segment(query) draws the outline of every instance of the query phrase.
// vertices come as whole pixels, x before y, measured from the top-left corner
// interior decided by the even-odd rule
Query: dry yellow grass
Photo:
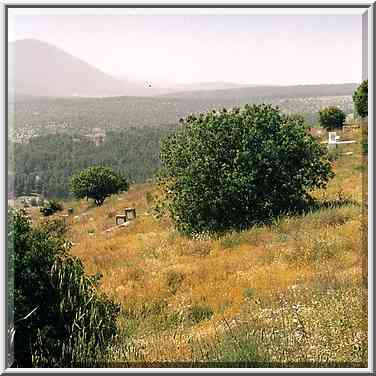
[[[83,260],[88,273],[103,272],[102,289],[122,305],[123,311],[119,321],[120,336],[108,357],[113,362],[135,361],[150,362],[204,361],[210,359],[212,343],[220,344],[221,338],[230,331],[237,329],[244,332],[250,332],[266,360],[274,362],[312,362],[313,366],[322,362],[358,362],[364,366],[366,361],[367,322],[366,301],[367,291],[363,282],[364,250],[362,242],[362,167],[360,131],[355,131],[351,136],[357,139],[358,143],[341,147],[344,152],[354,152],[350,156],[343,153],[333,163],[336,176],[325,191],[314,191],[316,198],[337,201],[338,207],[324,208],[305,215],[282,218],[271,226],[259,226],[240,233],[231,233],[219,238],[197,237],[192,239],[178,235],[168,219],[158,220],[152,214],[151,196],[156,188],[148,184],[131,186],[129,192],[107,199],[102,207],[97,208],[85,201],[68,203],[76,212],[68,219],[70,227],[67,237],[73,242],[72,252]],[[105,232],[114,225],[114,216],[130,205],[137,209],[137,219],[128,226]],[[344,199],[352,200],[353,204],[341,205]]]

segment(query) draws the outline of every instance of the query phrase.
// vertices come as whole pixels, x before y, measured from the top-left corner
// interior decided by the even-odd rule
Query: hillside
[[[160,140],[172,131],[172,127],[165,126],[152,128],[130,128],[120,131],[109,131],[104,134],[100,133],[96,134],[97,139],[83,135],[56,134],[34,137],[27,143],[14,145],[14,151],[9,158],[10,169],[9,174],[9,192],[13,192],[18,196],[35,192],[43,192],[45,197],[67,198],[69,194],[69,178],[76,172],[93,165],[109,165],[124,176],[131,182],[144,182],[152,178],[159,168],[159,154]]]
[[[154,83],[151,79],[150,81],[146,80],[144,83],[138,82],[138,83],[125,76],[121,76],[117,78],[122,81],[128,86],[133,84],[132,96],[156,96],[182,92],[183,91],[217,90],[238,88],[243,87],[250,87],[256,85],[246,84],[241,84],[230,82],[223,82],[219,81],[209,82],[201,82],[182,84],[167,84],[163,85],[159,83]]]
[[[14,117],[18,127],[9,130],[11,139],[15,141],[10,159],[9,185],[9,191],[19,195],[29,194],[36,191],[41,192],[47,197],[67,198],[69,194],[68,185],[69,177],[77,171],[92,165],[101,164],[109,165],[124,175],[132,182],[144,182],[154,177],[159,165],[159,143],[170,132],[178,128],[178,119],[192,112],[213,108],[216,102],[192,100],[163,100],[156,98],[139,98],[133,97],[62,99],[26,98],[16,103]],[[313,98],[287,98],[277,101],[287,112],[319,110],[323,106],[333,102],[346,109],[350,107],[352,97],[331,97]],[[309,125],[315,124],[317,113],[303,112]],[[24,122],[24,126],[19,125]]]
[[[122,97],[100,98],[33,98],[24,96],[9,104],[9,129],[11,139],[17,142],[25,142],[31,137],[54,133],[75,133],[86,134],[92,132],[96,128],[103,130],[116,130],[133,127],[160,127],[178,124],[179,118],[185,118],[189,113],[206,112],[215,109],[229,108],[251,104],[269,103],[279,107],[285,113],[302,113],[310,125],[317,123],[317,113],[323,107],[331,105],[339,107],[347,113],[352,112],[353,106],[351,95],[321,96],[289,97],[280,93],[282,97],[235,97],[221,98],[209,97],[199,95],[193,98],[157,97]],[[325,95],[324,89],[320,95]]]
[[[257,226],[240,233],[232,233],[219,237],[199,236],[187,239],[176,232],[168,218],[158,219],[151,214],[157,187],[150,185],[133,185],[128,193],[111,197],[99,209],[84,201],[66,203],[65,207],[73,207],[75,212],[67,220],[69,227],[66,237],[73,242],[72,252],[83,260],[89,273],[103,272],[102,289],[123,305],[118,325],[121,333],[104,360],[116,366],[162,366],[161,362],[175,362],[174,366],[184,366],[181,362],[200,362],[204,366],[318,367],[364,367],[367,355],[366,271],[364,264],[367,250],[363,243],[363,232],[367,225],[362,205],[366,166],[361,149],[361,131],[357,130],[340,136],[356,139],[358,143],[344,146],[332,153],[333,167],[336,175],[326,190],[313,192],[322,205],[303,215],[281,217],[269,226]],[[127,226],[114,228],[114,216],[121,213],[125,207],[136,207],[138,217]]]
[[[182,84],[174,86],[174,90],[179,96],[181,91],[183,92],[190,91],[188,92],[197,91],[224,90],[248,87],[254,87],[258,85],[246,84],[240,84],[232,82],[222,82],[218,81],[216,82],[200,82],[188,84]]]
[[[125,84],[85,62],[50,44],[34,39],[22,39],[9,44],[9,91],[12,97],[13,92],[17,95],[27,94],[37,96],[57,96],[61,97],[82,96],[97,97],[115,95],[126,95],[128,90]]]
[[[195,98],[223,100],[227,100],[231,99],[235,100],[239,100],[259,98],[281,98],[304,97],[319,97],[342,96],[351,95],[359,84],[353,83],[346,84],[333,84],[311,85],[276,86],[260,86],[218,89],[211,89],[205,88],[201,90],[195,90],[183,91],[165,95],[166,97],[183,98],[187,99],[191,98]]]

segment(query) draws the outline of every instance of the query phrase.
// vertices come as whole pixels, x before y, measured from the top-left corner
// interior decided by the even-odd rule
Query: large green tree
[[[206,232],[216,232],[234,228],[241,229],[258,222],[271,219],[275,215],[300,208],[309,197],[309,191],[317,187],[324,187],[332,175],[330,164],[327,158],[325,149],[306,131],[302,117],[290,117],[269,105],[247,105],[242,109],[237,109],[189,116],[183,121],[178,131],[164,140],[161,146],[161,168],[159,180],[163,200],[177,228],[183,233]]]
[[[368,116],[368,80],[364,80],[356,90],[353,95],[353,99],[355,110],[358,115],[363,118]]]
[[[322,108],[319,112],[319,121],[321,126],[329,131],[335,129],[342,128],[346,118],[346,114],[341,110],[338,108],[333,106],[329,106],[329,107]]]
[[[93,198],[97,206],[101,206],[106,198],[111,195],[128,189],[128,184],[125,178],[115,172],[111,167],[99,166],[93,166],[95,167],[90,167],[78,173],[71,178],[70,185],[70,189],[74,196],[79,199],[82,198]]]

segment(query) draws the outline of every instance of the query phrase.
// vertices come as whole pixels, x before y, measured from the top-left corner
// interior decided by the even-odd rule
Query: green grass
[[[191,307],[188,312],[188,318],[192,323],[196,324],[204,320],[210,320],[214,313],[211,307],[195,305],[196,306]]]
[[[269,359],[266,354],[261,354],[255,338],[248,327],[238,327],[234,329],[229,327],[228,328],[225,333],[220,335],[217,335],[212,342],[198,341],[192,344],[192,351],[195,361],[211,363],[212,367],[246,367],[251,368],[262,367],[266,367],[269,362]]]

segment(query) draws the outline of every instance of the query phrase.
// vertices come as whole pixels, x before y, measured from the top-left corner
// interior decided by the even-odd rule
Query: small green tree
[[[107,347],[111,339],[116,333],[116,320],[120,307],[98,290],[100,275],[87,276],[80,259],[69,254],[69,244],[46,226],[35,229],[22,211],[9,211],[8,218],[9,264],[13,266],[14,281],[10,286],[10,303],[14,302],[14,351],[15,365],[19,367],[71,367],[85,363],[94,364]]]
[[[325,148],[306,132],[306,128],[301,117],[289,117],[269,105],[248,105],[243,109],[238,109],[190,116],[182,122],[177,132],[162,141],[160,154],[161,164],[159,183],[162,194],[161,200],[164,204],[176,226],[182,233],[207,232],[215,232],[230,229],[241,229],[262,221],[269,220],[275,215],[302,207],[309,197],[309,190],[318,187],[324,187],[332,174],[330,164],[327,158]]]
[[[363,118],[368,116],[368,80],[364,80],[356,90],[353,95],[353,99],[355,110],[358,115]]]
[[[333,106],[329,106],[329,107],[324,108],[319,111],[319,119],[320,125],[328,131],[340,128],[342,127],[346,118],[346,114],[341,110],[338,108]]]
[[[99,166],[95,166],[86,169],[73,176],[70,182],[70,190],[77,199],[84,198],[90,198],[94,199],[96,205],[98,206],[102,205],[105,199],[111,195],[128,189],[128,184],[125,178],[118,174],[110,167]]]

